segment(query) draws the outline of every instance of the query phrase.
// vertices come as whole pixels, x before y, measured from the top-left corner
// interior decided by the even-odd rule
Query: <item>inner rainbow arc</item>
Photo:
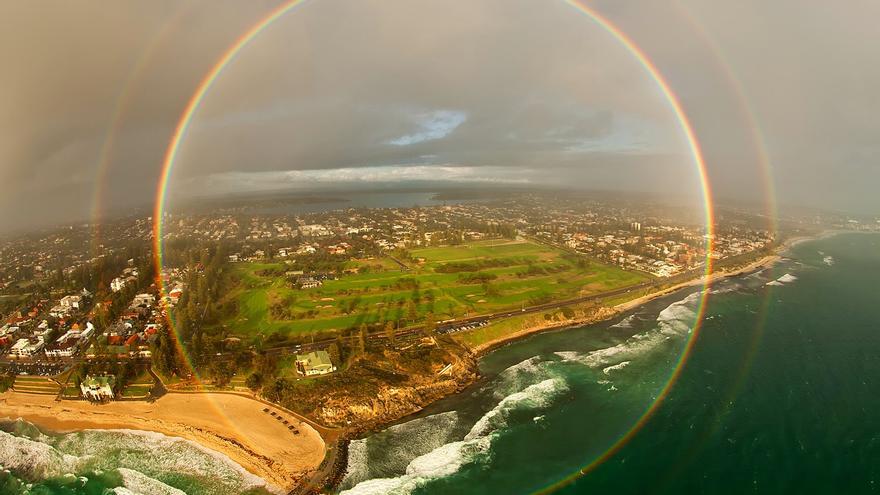
[[[588,472],[618,452],[647,422],[667,395],[680,374],[683,367],[693,349],[705,311],[707,297],[709,292],[706,288],[712,275],[714,244],[714,215],[710,185],[702,150],[690,121],[678,97],[651,59],[629,36],[608,19],[592,8],[577,0],[561,0],[566,4],[585,15],[611,35],[633,56],[656,84],[669,105],[679,124],[698,172],[703,202],[703,212],[706,228],[704,285],[699,301],[695,323],[684,349],[667,383],[634,426],[603,454],[592,463],[547,489],[557,488]],[[163,261],[163,220],[170,178],[180,147],[195,114],[207,94],[219,76],[244,48],[265,29],[299,5],[303,4],[306,0],[289,0],[276,7],[232,43],[200,82],[178,121],[165,154],[157,187],[153,224],[153,250],[161,294],[166,296],[166,288],[161,276]],[[191,364],[179,341],[174,339],[182,356]],[[169,321],[176,336],[173,322]]]

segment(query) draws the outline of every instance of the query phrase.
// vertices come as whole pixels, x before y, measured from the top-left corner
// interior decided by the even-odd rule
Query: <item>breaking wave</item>
[[[366,438],[354,440],[349,444],[347,469],[340,487],[349,488],[369,479],[405,470],[412,460],[430,452],[453,440],[454,433],[459,421],[458,414],[455,410],[417,419],[389,427],[385,430],[373,434]]]
[[[615,324],[610,326],[610,328],[621,328],[625,329],[632,328],[634,319],[635,319],[635,314],[631,314],[619,322]]]
[[[668,340],[683,337],[689,334],[696,320],[696,308],[702,293],[696,291],[681,300],[671,304],[659,313],[656,320],[657,324],[652,330],[634,335],[617,345],[589,352],[585,354],[578,353],[556,354],[566,360],[579,362],[593,368],[613,370],[622,368],[621,364],[635,359],[641,355],[654,349]]]
[[[796,281],[797,277],[787,272],[786,274],[772,281],[766,283],[765,285],[772,286],[780,286]]]
[[[118,471],[122,477],[124,485],[124,490],[129,493],[135,493],[141,495],[187,495],[184,491],[173,487],[153,478],[147,476],[137,471],[125,468],[119,468]],[[121,493],[118,488],[116,493]]]
[[[627,366],[632,362],[630,361],[624,361],[618,364],[609,366],[603,369],[602,372],[607,375],[608,375],[613,371],[621,370]]]
[[[379,494],[407,494],[431,481],[455,474],[465,465],[488,460],[492,443],[499,433],[508,426],[513,414],[520,411],[532,412],[544,409],[569,389],[561,378],[548,378],[507,396],[477,421],[462,440],[449,442],[411,460],[401,476],[365,480],[341,493],[352,495]],[[529,368],[525,364],[521,369]]]
[[[122,479],[122,485],[131,492],[144,494],[217,493],[240,492],[259,487],[276,491],[260,478],[250,473],[224,455],[184,439],[166,436],[158,433],[129,430],[86,430],[72,433],[47,435],[28,422],[20,419],[4,425],[4,431],[0,429],[0,465],[22,479],[32,483],[39,483],[45,480],[71,478],[92,473],[116,473],[115,479]],[[168,484],[169,478],[185,485],[185,491]]]

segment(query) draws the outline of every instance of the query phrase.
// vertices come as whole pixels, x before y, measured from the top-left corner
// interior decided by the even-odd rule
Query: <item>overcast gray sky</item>
[[[677,121],[656,85],[629,52],[605,30],[561,0],[311,0],[274,23],[240,53],[204,99],[179,154],[171,189],[177,197],[286,188],[301,190],[332,185],[430,181],[563,185],[567,187],[697,193],[696,175]],[[166,146],[178,118],[201,78],[234,40],[279,3],[275,1],[17,1],[0,1],[0,185],[0,229],[88,218],[98,197],[102,209],[117,211],[152,200]],[[766,180],[754,137],[755,125],[767,149],[780,202],[867,212],[880,211],[878,151],[880,66],[880,36],[875,26],[880,3],[866,0],[840,3],[814,0],[668,1],[588,2],[636,41],[658,66],[682,101],[706,153],[712,185],[718,197],[762,201]]]

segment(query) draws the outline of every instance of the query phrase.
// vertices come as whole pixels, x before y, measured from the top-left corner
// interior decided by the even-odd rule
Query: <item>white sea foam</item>
[[[695,307],[699,300],[702,292],[695,292],[681,300],[671,304],[658,314],[656,327],[646,332],[637,334],[614,346],[596,350],[585,354],[567,355],[564,359],[576,361],[591,367],[604,369],[627,361],[631,361],[643,354],[652,350],[665,341],[686,336],[691,330],[696,318]]]
[[[565,361],[571,361],[576,360],[583,355],[576,351],[559,351],[553,353],[560,358]]]
[[[43,479],[51,477],[59,477],[72,472],[77,472],[83,461],[80,457],[62,452],[51,445],[26,438],[16,436],[6,432],[0,431],[0,466],[6,469],[13,470],[28,479]]]
[[[534,356],[511,366],[499,373],[499,377],[512,377],[525,374],[530,375],[538,371],[539,365],[542,359],[538,356]]]
[[[609,366],[603,369],[602,372],[607,375],[608,375],[613,371],[617,371],[622,369],[629,365],[632,361],[624,361],[618,364]]]
[[[346,473],[340,486],[344,488],[352,487],[370,478],[373,471],[384,472],[404,470],[416,458],[435,450],[453,439],[453,432],[458,423],[458,412],[450,411],[420,418],[390,427],[367,438],[352,441],[349,445],[348,462]],[[371,462],[370,451],[380,451],[380,459]]]
[[[784,284],[793,282],[797,280],[797,277],[789,273],[786,273],[786,274],[778,278],[777,281]]]
[[[486,435],[507,425],[507,420],[511,411],[522,408],[539,409],[548,406],[554,399],[567,390],[567,386],[564,380],[557,378],[551,378],[529,386],[520,392],[514,393],[506,397],[494,408],[481,417],[466,436],[464,440],[472,440]]]
[[[450,442],[412,460],[406,468],[405,474],[394,478],[381,478],[366,480],[349,489],[341,492],[349,495],[408,494],[429,481],[453,475],[466,465],[487,458],[493,440],[499,429],[507,425],[510,413],[515,410],[547,408],[567,387],[562,379],[552,378],[529,386],[504,398],[495,407],[480,418],[463,440]]]
[[[710,294],[714,295],[734,292],[742,288],[742,286],[734,283],[729,283],[731,284],[726,284],[722,286],[717,287],[710,290]]]
[[[511,366],[499,373],[497,377],[491,385],[492,392],[497,399],[501,400],[511,394],[523,389],[528,385],[544,379],[550,378],[553,374],[551,370],[552,362],[544,360],[539,356],[534,356]]]
[[[368,438],[352,440],[348,445],[346,472],[340,485],[343,487],[353,486],[369,478],[369,463]]]
[[[768,270],[765,268],[760,270],[745,277],[746,279],[759,278]]]
[[[769,282],[768,282],[764,285],[769,286],[780,286],[784,285],[784,284],[778,281],[774,280]]]
[[[118,471],[122,477],[125,488],[140,495],[187,495],[184,491],[180,490],[148,476],[138,471],[125,468],[119,468]]]
[[[161,483],[150,478],[150,474],[170,472],[197,476],[223,485],[223,490],[237,492],[260,486],[278,493],[282,491],[249,472],[225,455],[185,439],[163,435],[159,433],[134,430],[106,430],[92,429],[55,436],[50,436],[34,432],[35,428],[24,420],[19,419],[13,434],[0,431],[0,465],[23,474],[28,479],[42,479],[74,473],[118,470],[136,483],[143,485],[150,480]],[[133,488],[134,492],[142,493],[141,488]],[[160,491],[147,493],[166,493]]]
[[[610,328],[621,328],[625,329],[632,328],[632,324],[635,318],[635,314],[631,314],[616,324],[611,326]]]
[[[833,257],[831,256],[825,256],[823,259],[823,263],[824,263],[829,266],[833,265],[835,261]]]
[[[131,452],[131,455],[121,455],[119,461],[123,466],[132,467],[147,466],[151,469],[163,472],[179,472],[209,478],[226,486],[241,491],[255,487],[262,487],[274,493],[284,493],[280,488],[271,485],[261,478],[249,472],[226,455],[189,440],[148,431],[123,429],[95,429],[86,431],[100,435],[67,435],[59,445],[66,451],[74,449],[89,453],[98,453],[104,451]]]

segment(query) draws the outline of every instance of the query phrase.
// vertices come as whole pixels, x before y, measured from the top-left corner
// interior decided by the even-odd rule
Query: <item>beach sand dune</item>
[[[259,476],[277,489],[288,490],[319,466],[325,455],[325,443],[317,431],[290,413],[244,396],[219,393],[171,393],[152,403],[138,401],[120,402],[98,405],[83,401],[56,401],[54,396],[30,394],[10,391],[0,395],[0,418],[22,418],[47,429],[62,432],[89,429],[125,429],[151,431],[187,439],[227,456],[255,475]],[[274,412],[283,419],[277,419],[264,409]],[[297,436],[290,428],[291,424],[300,432]]]

